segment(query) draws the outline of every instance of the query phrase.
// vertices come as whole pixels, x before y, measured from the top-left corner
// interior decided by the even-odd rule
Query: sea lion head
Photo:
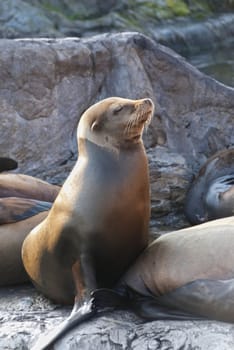
[[[144,126],[150,123],[154,110],[154,105],[151,99],[147,98],[144,99],[134,100],[116,97],[110,97],[95,104],[85,111],[80,120],[78,128],[78,144],[81,139],[88,140],[102,147],[104,147],[118,154],[120,148],[128,147],[130,145],[142,142],[142,135]]]

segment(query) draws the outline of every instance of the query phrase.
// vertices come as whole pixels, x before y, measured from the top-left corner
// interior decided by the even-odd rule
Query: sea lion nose
[[[152,106],[153,104],[152,100],[149,98],[145,98],[143,101],[144,103],[149,105]]]

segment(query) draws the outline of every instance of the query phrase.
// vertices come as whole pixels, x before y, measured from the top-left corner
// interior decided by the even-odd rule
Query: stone
[[[208,321],[154,321],[146,323],[130,311],[112,311],[105,313],[86,322],[75,328],[68,333],[53,346],[53,350],[70,350],[74,349],[91,350],[116,350],[120,349],[127,350],[156,350],[171,349],[175,350],[186,349],[209,350],[232,350],[234,341],[234,325],[220,322]],[[70,308],[66,307],[60,308],[56,305],[54,305],[41,296],[30,286],[15,288],[0,288],[0,309],[1,313],[0,322],[0,348],[7,350],[15,349],[20,350],[29,350],[41,334],[55,327],[69,314]],[[22,312],[22,305],[24,308]]]
[[[76,132],[78,121],[84,110],[97,101],[109,96],[121,96],[131,98],[151,97],[155,103],[155,116],[144,136],[144,140],[149,157],[152,187],[152,220],[169,215],[175,211],[182,211],[186,191],[193,176],[206,159],[220,149],[233,146],[234,142],[233,123],[234,89],[225,86],[199,72],[182,58],[169,49],[158,44],[143,35],[136,33],[103,35],[86,39],[32,39],[0,40],[0,72],[2,79],[0,87],[0,114],[2,129],[0,144],[1,156],[10,156],[19,162],[19,172],[31,174],[56,183],[62,183],[72,168],[77,157]]]
[[[43,10],[28,3],[22,0],[6,0],[0,2],[0,37],[15,38],[19,36],[22,37],[42,36],[48,34],[53,36],[57,34],[59,35],[50,19],[44,14]]]

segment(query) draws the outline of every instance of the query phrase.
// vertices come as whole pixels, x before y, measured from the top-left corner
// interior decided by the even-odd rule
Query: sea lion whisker
[[[124,134],[127,135],[129,134],[133,126],[133,122],[134,122],[131,118],[127,123],[126,128],[124,130]]]

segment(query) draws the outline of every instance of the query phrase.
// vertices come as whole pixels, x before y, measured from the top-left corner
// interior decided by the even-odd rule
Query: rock
[[[89,39],[48,39],[0,40],[0,71],[2,78],[0,90],[0,114],[2,125],[2,133],[0,142],[1,156],[9,156],[20,162],[18,171],[38,176],[50,181],[62,183],[72,168],[77,157],[76,132],[78,121],[83,111],[98,100],[110,96],[121,96],[131,98],[151,97],[155,103],[155,118],[143,138],[149,155],[152,187],[152,220],[158,220],[158,217],[168,215],[172,212],[182,210],[185,194],[193,175],[204,161],[216,151],[234,144],[233,122],[234,90],[223,85],[205,76],[172,51],[155,43],[145,36],[135,33],[100,35]]]
[[[152,217],[151,222],[152,230],[158,229],[162,231],[165,224],[168,226],[175,228],[181,228],[184,224],[181,216],[183,216],[183,204],[185,199],[186,191],[183,190],[188,187],[192,178],[192,170],[189,174],[189,169],[185,157],[171,150],[164,146],[159,146],[148,149],[149,167],[150,171],[151,197],[151,215]],[[165,227],[166,231],[168,231],[168,227]]]
[[[139,33],[126,33],[122,34],[108,34],[86,39],[54,39],[0,40],[0,73],[2,78],[0,86],[0,115],[1,123],[0,156],[8,156],[19,161],[19,172],[31,174],[53,182],[63,182],[73,166],[77,157],[76,130],[80,116],[87,107],[101,99],[112,95],[133,98],[151,97],[155,103],[155,116],[144,137],[149,159],[152,199],[152,213],[151,232],[156,235],[160,227],[161,231],[186,225],[182,213],[185,194],[193,175],[205,160],[218,150],[234,146],[234,89],[225,86],[199,72],[178,55]],[[93,320],[72,331],[54,348],[66,350],[78,347],[82,349],[140,349],[192,348],[201,349],[233,349],[234,326],[215,322],[167,322],[157,321],[145,323],[130,312],[114,312]],[[44,330],[53,327],[68,315],[69,309],[59,308],[42,298],[33,288],[25,288],[0,289],[0,308],[1,312],[0,349],[27,349]]]
[[[106,32],[133,31],[139,31],[146,34],[161,43],[170,47],[186,56],[208,50],[220,47],[232,47],[234,38],[234,16],[233,12],[234,4],[232,0],[219,1],[189,0],[191,1],[179,0],[175,1],[161,0],[135,1],[125,0],[113,1],[83,0],[79,1],[73,0],[5,0],[0,2],[0,38],[45,37],[59,37],[70,36],[81,37],[94,35]]]
[[[58,36],[58,33],[54,27],[53,23],[47,18],[41,9],[21,0],[9,0],[5,1],[0,1],[0,37],[5,38],[5,37],[10,38],[23,37],[27,37],[48,35],[53,36],[57,34]]]
[[[214,350],[232,350],[234,339],[234,325],[219,322],[205,321],[155,321],[146,323],[130,311],[113,311],[104,314],[89,321],[72,330],[54,345],[54,350],[70,350],[74,349],[91,350],[99,349],[104,350],[116,349],[131,350],[155,350],[170,349],[177,350],[181,349]],[[0,321],[1,325],[0,330],[0,348],[7,350],[15,349],[20,350],[26,350],[31,348],[31,347],[41,334],[55,327],[69,314],[70,308],[60,308],[50,303],[42,297],[30,286],[26,286],[15,289],[3,288],[0,289],[0,304],[1,316]]]

